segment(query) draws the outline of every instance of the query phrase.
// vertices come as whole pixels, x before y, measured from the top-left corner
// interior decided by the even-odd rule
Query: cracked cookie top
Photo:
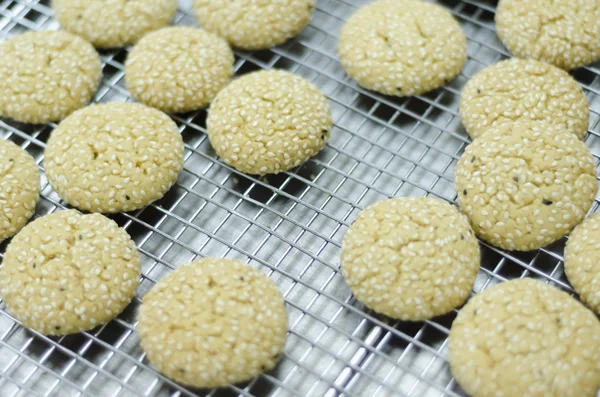
[[[600,0],[501,0],[498,5],[495,18],[497,34],[510,52],[514,55],[521,58],[532,58],[552,64],[563,69],[570,70],[592,63],[600,58]]]
[[[439,199],[407,197],[380,201],[363,210],[344,236],[341,254],[341,272],[357,300],[375,311],[397,319],[415,321],[423,320],[447,313],[464,302],[468,298],[480,266],[479,244],[465,216],[453,206]]]
[[[246,381],[273,368],[279,360],[285,344],[287,329],[287,313],[282,294],[272,280],[259,270],[251,267],[238,260],[215,258],[204,258],[179,267],[156,284],[145,297],[139,313],[138,331],[141,345],[153,366],[170,378],[187,385],[203,388],[217,387]]]
[[[449,338],[449,362],[453,374],[468,394],[474,397],[509,396],[586,397],[594,397],[600,385],[600,323],[593,313],[565,292],[542,282],[526,278],[501,283],[476,295],[462,308],[452,325]]]
[[[315,85],[301,77],[285,71],[260,71],[245,75],[235,80],[220,92],[211,105],[207,119],[207,132],[211,143],[217,154],[228,164],[245,173],[259,175],[279,173],[300,165],[319,152],[325,144],[331,133],[332,124],[330,108],[326,98]]]
[[[468,146],[458,162],[455,173],[455,184],[461,209],[469,218],[474,231],[479,237],[493,245],[504,249],[526,251],[536,249],[551,243],[569,233],[571,229],[581,222],[591,207],[598,189],[594,159],[585,144],[573,134],[553,125],[536,121],[521,121],[501,125],[491,129]]]
[[[75,207],[92,212],[114,213],[139,209],[161,198],[176,181],[183,166],[183,141],[176,125],[167,115],[158,110],[139,104],[113,102],[86,107],[76,112],[61,122],[51,134],[45,152],[45,166],[47,179],[60,197]]]
[[[139,283],[140,271],[140,259],[135,244],[125,230],[118,227],[115,222],[99,214],[84,215],[74,210],[65,210],[41,217],[31,223],[15,236],[7,247],[0,272],[0,294],[10,313],[25,326],[47,335],[64,335],[89,330],[116,317],[130,302]]]
[[[52,121],[59,121],[74,111],[88,104],[98,87],[102,75],[101,60],[92,45],[79,37],[63,31],[46,31],[44,32],[27,32],[0,43],[0,111],[0,115],[25,123],[44,123]]]
[[[508,122],[534,120],[545,121],[574,134],[581,140],[587,132],[590,114],[588,101],[581,87],[567,72],[544,62],[513,58],[499,62],[481,71],[468,81],[461,94],[460,109],[461,120],[472,139],[476,138],[492,127]]]
[[[125,64],[125,79],[127,88],[137,100],[166,112],[186,112],[206,107],[223,87],[230,81],[233,74],[234,55],[226,41],[218,36],[198,28],[184,27],[169,27],[150,33],[140,40],[130,53]]]
[[[35,160],[24,150],[11,141],[5,140],[0,140],[0,242],[12,236],[22,228],[34,213],[36,205],[40,197],[40,174]]]
[[[448,11],[438,5],[416,0],[381,0],[361,8],[351,16],[341,30],[338,51],[340,60],[347,73],[363,87],[388,95],[401,96],[419,95],[447,84],[459,74],[465,64],[467,44],[466,37],[457,22]]]

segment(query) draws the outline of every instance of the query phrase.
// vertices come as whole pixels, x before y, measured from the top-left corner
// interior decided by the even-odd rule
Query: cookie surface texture
[[[591,309],[600,314],[600,214],[594,214],[577,226],[571,234],[565,249],[565,272],[569,281],[579,295],[582,301],[588,305]]]
[[[388,95],[401,96],[419,95],[447,84],[459,74],[465,64],[467,44],[466,37],[457,22],[448,11],[437,5],[417,0],[381,0],[361,8],[351,16],[341,30],[338,50],[340,61],[347,74],[358,82],[362,87]]]
[[[79,37],[63,31],[47,31],[43,32],[25,32],[0,43],[0,115],[25,123],[44,123],[52,121],[59,121],[74,111],[88,104],[96,91],[102,77],[101,60],[92,45]]]
[[[600,323],[593,313],[567,294],[545,283],[531,279],[518,279],[496,285],[476,295],[461,309],[451,328],[449,339],[449,361],[452,372],[460,384],[471,397],[513,396],[532,397],[542,396],[553,397],[594,397],[600,385]]]
[[[233,74],[234,55],[226,41],[216,35],[197,28],[185,27],[168,27],[148,34],[137,43],[128,56],[125,66],[125,79],[127,88],[134,98],[145,104],[167,112],[186,112],[206,107],[223,87],[230,81]]]
[[[94,105],[78,111],[63,121],[51,134],[45,152],[46,177],[59,196],[73,206],[86,211],[112,213],[135,210],[143,207],[161,198],[176,181],[179,173],[183,167],[183,141],[176,125],[167,115],[155,109],[139,104],[113,102]]]
[[[598,189],[594,159],[586,146],[575,135],[543,122],[528,121],[505,124],[492,128],[466,148],[458,163],[455,173],[455,184],[461,209],[469,217],[471,225],[478,236],[492,245],[509,250],[529,251],[547,245],[568,234],[572,228],[581,222],[591,207]]]
[[[471,138],[477,138],[490,128],[508,122],[533,120],[544,121],[571,132],[581,139],[587,134],[590,113],[588,101],[578,83],[566,72],[549,64],[533,60],[524,60],[513,58],[493,65],[476,74],[466,85],[461,94],[460,109],[461,119]]]
[[[37,164],[27,152],[9,140],[0,140],[0,242],[16,234],[26,223],[34,213],[36,205],[40,197],[40,176]]]
[[[563,69],[570,70],[592,63],[600,58],[600,0],[501,0],[498,4],[495,18],[497,34],[510,52],[516,57],[535,59],[552,64]]]
[[[246,381],[273,368],[278,361],[286,340],[287,326],[287,313],[282,294],[273,281],[260,271],[249,266],[238,260],[215,258],[205,258],[179,267],[156,284],[145,297],[139,313],[138,331],[141,345],[152,365],[171,379],[193,387],[212,388]]]
[[[128,234],[113,221],[99,214],[84,215],[74,210],[67,210],[40,217],[22,229],[8,245],[0,272],[0,293],[10,313],[27,327],[47,335],[64,335],[89,330],[114,318],[129,304],[139,283],[140,271],[140,260],[135,244]]]
[[[108,0],[104,1],[90,0],[52,0],[52,6],[55,16],[63,29],[83,37],[97,47],[104,48],[111,48],[134,44],[147,33],[160,28],[170,23],[177,10],[177,0]]]
[[[300,165],[318,153],[325,144],[330,135],[332,126],[331,113],[327,99],[316,86],[299,76],[283,71],[260,71],[245,75],[235,80],[221,91],[211,105],[207,120],[207,130],[210,141],[217,154],[228,164],[242,172],[255,175],[276,174]]]
[[[416,321],[428,319],[448,312],[460,305],[468,298],[480,265],[480,255],[479,246],[466,218],[453,206],[439,199],[407,197],[390,199],[378,202],[366,208],[351,226],[344,237],[341,256],[341,271],[356,298],[371,309],[396,319]]]
[[[194,11],[197,19],[202,28],[223,37],[234,47],[246,50],[252,50],[265,49],[278,45],[299,34],[310,21],[317,0],[194,0]]]

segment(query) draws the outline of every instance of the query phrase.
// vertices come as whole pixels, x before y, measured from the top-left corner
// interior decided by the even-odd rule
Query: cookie
[[[52,121],[59,121],[74,111],[87,105],[98,88],[102,75],[101,60],[92,45],[79,37],[66,32],[46,32],[27,32],[0,43],[0,97],[0,115],[25,123],[44,123]]]
[[[326,97],[313,84],[299,76],[283,71],[261,71],[248,74],[235,80],[220,92],[211,105],[207,119],[207,132],[211,143],[217,154],[228,164],[245,173],[259,175],[276,174],[300,165],[315,155],[322,149],[330,135],[332,126],[331,113]]]
[[[536,396],[561,397],[593,397],[600,386],[600,323],[593,313],[567,294],[545,283],[531,279],[518,279],[496,285],[476,295],[460,311],[452,325],[449,337],[449,362],[453,374],[464,390],[472,397],[513,396],[531,397]]]
[[[460,117],[467,131],[472,138],[480,136],[488,129],[507,122],[534,120],[544,121],[570,132],[582,140],[587,132],[590,114],[588,101],[578,83],[566,72],[549,64],[533,60],[524,60],[513,58],[502,61],[483,70],[469,80],[462,92],[460,104]]]
[[[29,154],[14,143],[7,140],[0,140],[0,242],[14,235],[23,227],[33,214],[40,197],[40,176],[37,164]]]
[[[582,301],[588,305],[591,309],[600,314],[600,214],[598,213],[585,220],[573,230],[567,243],[565,249],[565,272],[569,281],[579,295]]]
[[[510,52],[517,57],[535,59],[552,64],[563,69],[570,70],[592,63],[600,58],[600,14],[597,9],[600,5],[599,0],[530,0],[526,1],[518,0],[501,0],[498,4],[495,18],[497,34]]]
[[[161,198],[176,181],[183,166],[183,141],[176,125],[167,115],[155,109],[139,104],[114,102],[94,105],[78,111],[66,119],[51,133],[45,152],[45,169],[48,180],[60,197],[74,207],[87,211],[109,213],[129,211],[141,208]]]
[[[406,197],[389,199],[376,203],[363,210],[344,236],[341,254],[341,272],[357,300],[375,311],[397,319],[415,321],[423,320],[447,313],[464,302],[468,298],[480,266],[480,256],[479,245],[465,216],[453,206],[439,199]]]
[[[166,112],[186,112],[206,107],[223,87],[230,81],[233,74],[234,56],[226,41],[219,37],[203,30],[189,27],[168,27],[148,34],[131,50],[125,65],[125,78],[126,86],[134,98],[143,103]]]
[[[52,6],[55,16],[62,28],[86,39],[99,48],[111,48],[134,44],[147,33],[160,28],[170,23],[177,10],[177,0],[109,0],[105,1],[87,0],[52,0]]]
[[[194,0],[194,11],[197,19],[202,28],[223,37],[234,47],[247,50],[265,49],[278,45],[299,34],[310,21],[317,0],[295,0],[291,1],[263,0],[259,1],[253,0]]]
[[[179,267],[156,284],[144,298],[138,318],[138,331],[141,345],[152,365],[165,375],[180,383],[199,388],[212,388],[246,381],[273,368],[278,361],[285,344],[287,328],[287,313],[282,295],[273,281],[261,272],[237,260],[217,258],[205,258]]]
[[[381,0],[361,8],[351,16],[341,30],[338,51],[341,63],[348,75],[358,82],[362,87],[388,95],[401,96],[419,95],[447,84],[459,74],[466,60],[467,41],[465,35],[457,22],[448,11],[438,5],[416,0]]]
[[[66,210],[47,215],[37,219],[25,227],[15,236],[7,247],[0,273],[0,293],[9,312],[25,326],[46,335],[64,335],[89,330],[114,318],[129,304],[139,283],[140,271],[140,259],[135,244],[125,230],[121,228],[113,221],[99,214],[84,215],[74,210]]]
[[[471,225],[478,236],[492,245],[509,250],[527,251],[542,247],[568,234],[572,228],[581,222],[593,203],[598,187],[594,160],[588,148],[573,134],[550,124],[534,121],[522,121],[500,125],[491,129],[468,146],[458,162],[455,173],[455,184],[461,209],[469,217]]]

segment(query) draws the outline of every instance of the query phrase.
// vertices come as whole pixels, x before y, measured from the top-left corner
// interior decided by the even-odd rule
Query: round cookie
[[[472,139],[480,136],[488,129],[504,123],[522,120],[536,120],[545,121],[567,131],[574,133],[581,140],[587,132],[590,114],[588,101],[578,83],[566,72],[549,64],[533,60],[524,60],[513,58],[502,61],[483,70],[469,80],[461,94],[460,109],[461,120]]]
[[[176,125],[167,115],[155,109],[138,104],[113,102],[111,103],[94,105],[78,111],[63,121],[52,133],[48,141],[45,153],[45,166],[47,179],[59,196],[73,206],[86,211],[110,213],[130,211],[141,208],[163,197],[174,183],[183,167],[183,141]]]
[[[194,0],[194,11],[199,24],[205,29],[225,38],[232,46],[246,50],[266,49],[283,43],[289,39],[299,34],[310,21],[315,5],[317,0],[238,0],[234,1],[228,0]]]
[[[33,214],[40,197],[40,176],[37,164],[29,154],[14,143],[7,140],[0,140],[0,242],[14,235],[23,227]]]
[[[321,150],[330,134],[332,126],[331,113],[327,99],[316,86],[299,76],[283,71],[260,71],[245,75],[235,80],[220,92],[211,105],[207,120],[207,132],[211,143],[217,154],[228,164],[245,173],[259,175],[280,173],[302,164]]]
[[[588,305],[591,309],[600,314],[600,213],[596,213],[577,226],[571,234],[565,248],[564,268],[569,281],[579,295],[582,301]]]
[[[358,82],[362,87],[388,95],[401,96],[419,95],[447,84],[459,74],[466,60],[467,40],[459,25],[449,12],[437,5],[417,0],[381,0],[361,8],[351,16],[341,30],[338,50],[340,61],[347,74]]]
[[[452,372],[460,385],[471,397],[511,396],[532,397],[536,396],[559,397],[593,397],[600,386],[600,323],[593,313],[567,294],[547,284],[531,279],[518,279],[496,285],[476,295],[461,309],[452,325],[449,337],[449,361]]]
[[[376,203],[363,210],[344,236],[341,254],[341,272],[357,300],[379,313],[401,320],[420,321],[447,313],[464,302],[469,296],[480,266],[480,256],[479,245],[465,216],[451,205],[439,199],[406,197],[389,199]]]
[[[234,56],[226,41],[215,35],[200,29],[188,27],[169,27],[147,34],[130,52],[125,65],[125,80],[127,88],[135,99],[166,112],[185,112],[205,107],[209,104],[220,90],[230,81],[233,74]]]
[[[574,69],[592,63],[600,58],[600,1],[596,0],[501,0],[498,4],[495,18],[497,34],[510,52],[517,57],[535,59],[549,63],[566,70]]]
[[[7,247],[0,273],[0,294],[10,313],[25,326],[47,335],[64,335],[88,330],[113,319],[127,306],[133,297],[139,282],[141,263],[135,244],[128,234],[113,221],[99,214],[84,215],[74,210],[58,211],[37,219],[25,227],[13,239]]]
[[[199,388],[212,388],[245,381],[273,368],[279,360],[285,344],[287,328],[287,313],[282,295],[274,282],[260,271],[249,266],[238,260],[215,258],[205,258],[179,267],[156,284],[145,297],[139,313],[138,331],[141,345],[152,365],[168,377],[180,383]]]
[[[543,122],[531,121],[523,121],[512,123],[502,124],[489,130],[468,146],[458,162],[455,173],[455,184],[461,209],[469,217],[471,225],[478,236],[492,245],[509,250],[527,251],[539,248],[551,243],[569,233],[571,229],[582,221],[592,204],[598,189],[594,159],[586,146],[575,135]]]
[[[24,123],[44,123],[52,121],[59,121],[74,111],[88,104],[98,87],[102,76],[101,60],[92,45],[79,37],[63,31],[46,31],[44,32],[27,32],[0,43],[0,93],[0,115]]]
[[[104,48],[111,48],[134,44],[147,33],[167,25],[175,15],[177,8],[177,0],[107,0],[103,1],[91,0],[52,0],[52,6],[55,16],[62,28],[78,35],[89,41],[97,47]]]

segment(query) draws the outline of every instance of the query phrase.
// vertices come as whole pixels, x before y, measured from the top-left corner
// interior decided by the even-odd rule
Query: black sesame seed
[[[82,240],[83,238],[83,237],[80,233],[78,236],[79,240]]]
[[[61,328],[61,326],[57,325],[55,327],[56,330],[60,330]]]
[[[463,190],[463,195],[465,195],[466,197],[467,193],[467,190],[465,190],[467,189]]]
[[[185,370],[186,369],[182,368],[177,369],[181,372],[185,372]]]
[[[402,87],[397,87],[398,92],[399,91],[402,91]]]
[[[560,324],[561,322],[561,320],[558,316],[556,319],[557,324]]]
[[[322,129],[322,133],[327,133],[328,129],[324,129],[326,128]]]
[[[481,94],[481,90],[479,89],[477,89],[477,94]]]
[[[35,269],[37,265],[35,264],[37,263],[33,263],[32,267],[34,268],[32,269]]]
[[[65,291],[65,288],[60,287],[62,288],[58,289],[62,292],[63,291]]]
[[[324,140],[326,139],[326,134],[322,134],[322,135],[321,139]]]
[[[240,276],[240,281],[245,281],[245,278],[242,276]]]
[[[130,200],[131,199],[129,195],[127,195],[125,196],[126,200]]]
[[[13,162],[15,160],[13,158],[9,158],[9,162]]]
[[[476,156],[473,156],[471,159],[471,163],[472,163],[476,160]]]
[[[448,79],[444,79],[444,83],[447,84],[449,84],[450,80]]]
[[[465,235],[461,234],[461,240],[464,240],[464,236]]]
[[[516,183],[517,182],[519,181],[518,177],[513,177],[513,179]]]
[[[553,204],[553,201],[545,199],[543,202],[543,204],[548,206]]]
[[[475,315],[475,317],[478,313],[478,309],[476,309],[473,311],[473,315]]]

